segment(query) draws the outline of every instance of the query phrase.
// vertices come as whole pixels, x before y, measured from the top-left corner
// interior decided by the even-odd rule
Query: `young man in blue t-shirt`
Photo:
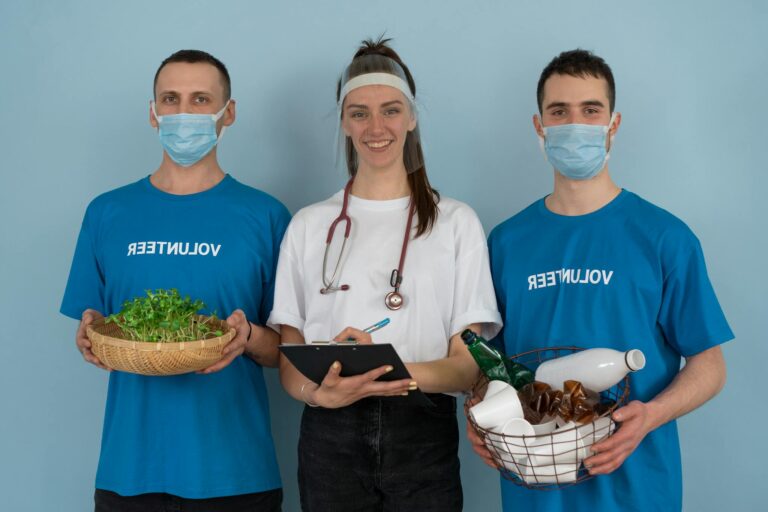
[[[611,143],[621,123],[621,115],[614,110],[615,88],[611,70],[602,59],[582,49],[561,53],[543,70],[537,89],[539,112],[532,120],[547,159],[554,169],[554,192],[496,227],[488,238],[494,283],[505,326],[500,336],[509,355],[554,346],[608,347],[620,350],[641,349],[648,360],[644,369],[630,376],[631,400],[612,415],[621,426],[612,437],[592,446],[593,453],[583,464],[595,478],[551,492],[531,490],[502,479],[503,510],[572,511],[681,510],[682,485],[679,443],[675,419],[699,407],[719,392],[725,381],[725,365],[719,344],[734,338],[709,282],[699,241],[682,221],[612,182],[607,163]],[[467,429],[476,452],[493,466],[493,460],[472,428]]]
[[[154,78],[154,101],[150,102],[149,122],[158,132],[164,151],[160,167],[148,177],[95,198],[86,210],[60,312],[80,320],[75,343],[86,361],[109,370],[92,352],[85,330],[95,319],[119,311],[123,302],[145,294],[147,289],[176,288],[184,295],[203,300],[210,311],[225,316],[237,335],[224,349],[225,358],[201,372],[174,376],[154,377],[111,371],[95,492],[96,511],[158,510],[275,511],[281,509],[282,491],[271,432],[263,366],[277,366],[279,335],[264,326],[272,306],[275,270],[279,247],[290,216],[284,206],[271,196],[236,181],[218,166],[216,145],[226,128],[235,122],[235,101],[230,99],[231,85],[226,67],[215,57],[197,50],[182,50],[164,60]]]

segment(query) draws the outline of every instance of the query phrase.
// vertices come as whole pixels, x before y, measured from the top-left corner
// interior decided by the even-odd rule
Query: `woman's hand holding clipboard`
[[[418,389],[418,385],[412,378],[391,344],[373,344],[369,333],[388,324],[388,318],[381,322],[363,330],[348,327],[336,336],[334,341],[292,345],[280,345],[280,350],[302,374],[316,384],[309,383],[302,391],[303,397],[308,404],[331,408],[344,407],[364,398],[373,396],[400,399],[419,405],[432,406],[432,402]]]
[[[316,387],[312,393],[307,395],[316,404],[328,408],[336,408],[350,405],[361,399],[372,396],[387,397],[408,396],[410,390],[416,391],[417,387],[409,378],[392,381],[378,381],[379,378],[394,370],[391,365],[384,365],[361,374],[342,378],[341,373],[343,366],[339,361],[334,361],[328,370],[320,385]]]

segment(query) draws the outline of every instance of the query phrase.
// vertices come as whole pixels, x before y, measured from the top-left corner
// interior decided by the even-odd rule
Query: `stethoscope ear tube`
[[[341,212],[333,221],[329,229],[327,236],[322,268],[322,277],[323,287],[319,292],[324,295],[339,291],[346,291],[350,289],[349,285],[345,284],[338,286],[333,286],[344,258],[345,250],[351,230],[351,219],[347,213],[347,208],[354,177],[348,181],[345,187]],[[413,202],[411,201],[398,267],[392,271],[390,278],[390,284],[395,290],[386,294],[384,302],[387,308],[391,310],[398,310],[404,305],[404,297],[398,292],[403,280],[402,273],[411,231],[415,208]],[[340,253],[330,279],[326,279],[327,271],[327,263],[330,247],[336,227],[342,221],[346,222],[345,231]]]
[[[330,242],[326,244],[323,262],[322,276],[324,288],[320,290],[322,294],[327,294],[336,291],[346,291],[350,288],[346,284],[336,287],[333,286],[339,269],[344,256],[345,249],[348,238],[346,235],[343,240],[339,257],[330,280],[326,280],[326,271],[328,255],[330,247]]]

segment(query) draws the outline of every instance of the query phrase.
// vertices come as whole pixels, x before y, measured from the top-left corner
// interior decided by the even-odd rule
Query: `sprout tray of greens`
[[[215,314],[209,317],[202,317],[197,314],[207,306],[200,300],[193,301],[188,297],[181,297],[177,289],[158,289],[154,291],[146,290],[146,297],[138,297],[124,303],[121,311],[106,318],[106,323],[116,323],[128,338],[135,341],[158,342],[184,342],[216,337],[223,335]]]

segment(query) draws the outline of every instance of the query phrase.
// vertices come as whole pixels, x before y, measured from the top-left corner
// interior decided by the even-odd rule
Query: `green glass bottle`
[[[480,336],[468,329],[462,332],[461,337],[480,369],[486,376],[490,380],[500,380],[511,384],[511,379],[504,361],[504,356],[491,346]]]
[[[534,381],[534,373],[525,366],[509,359],[488,344],[486,340],[467,328],[461,335],[462,339],[467,346],[470,353],[489,380],[500,380],[506,382],[519,390],[524,386]]]

